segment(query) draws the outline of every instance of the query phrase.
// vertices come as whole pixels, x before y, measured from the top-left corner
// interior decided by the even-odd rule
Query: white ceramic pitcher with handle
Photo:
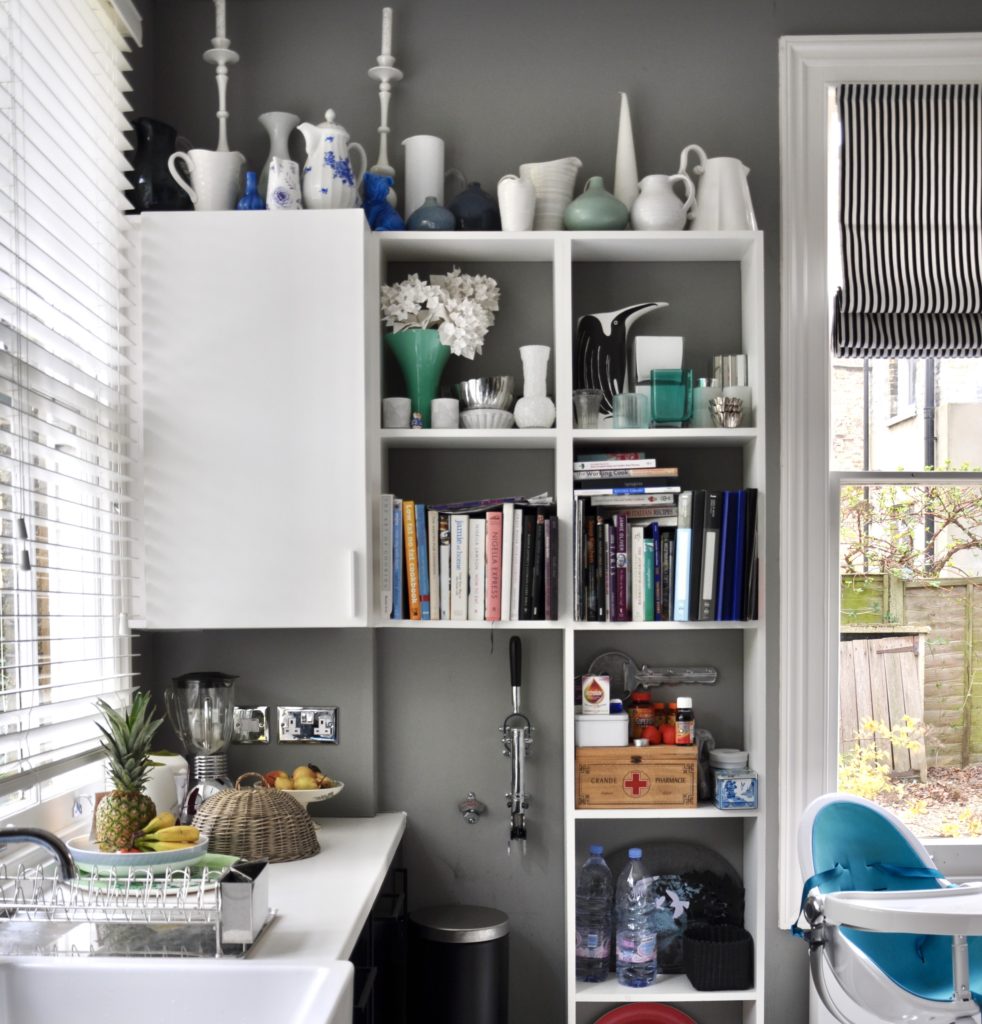
[[[326,120],[318,126],[304,122],[296,128],[304,137],[307,155],[302,174],[302,190],[304,207],[308,209],[344,209],[360,205],[358,190],[367,166],[365,151],[359,143],[349,141],[349,135],[344,127],[336,123],[334,109],[328,109],[325,115]],[[350,153],[358,153],[361,165],[356,174],[352,167]]]
[[[747,179],[750,170],[736,158],[728,157],[709,158],[700,146],[693,144],[685,147],[681,155],[679,174],[688,174],[689,153],[695,153],[699,161],[692,170],[696,191],[696,200],[690,216],[692,230],[757,230]]]

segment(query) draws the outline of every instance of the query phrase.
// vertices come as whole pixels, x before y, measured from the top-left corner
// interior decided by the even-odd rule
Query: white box
[[[614,715],[575,714],[574,739],[575,747],[627,746],[629,735],[627,714],[612,714]]]
[[[581,713],[587,715],[609,715],[610,707],[610,678],[606,675],[593,675],[587,674],[581,678]]]

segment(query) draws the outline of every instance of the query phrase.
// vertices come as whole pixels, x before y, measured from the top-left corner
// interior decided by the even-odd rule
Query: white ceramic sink
[[[0,960],[0,1024],[132,1024],[136,1021],[181,1021],[192,1024],[350,1024],[352,1018],[353,966],[342,960],[325,965],[280,963],[234,959],[175,959],[14,957]]]

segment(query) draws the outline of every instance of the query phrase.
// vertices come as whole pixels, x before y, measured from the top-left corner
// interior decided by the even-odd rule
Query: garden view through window
[[[839,575],[839,788],[889,806],[919,835],[981,838],[982,834],[982,359],[833,359],[831,371],[831,470],[840,475]],[[973,474],[952,479],[950,473]]]

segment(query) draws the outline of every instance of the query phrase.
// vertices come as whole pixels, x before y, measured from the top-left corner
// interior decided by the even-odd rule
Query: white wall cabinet
[[[701,1018],[712,1003],[711,1019],[763,1024],[763,996],[765,872],[766,612],[761,598],[758,620],[747,622],[577,622],[573,615],[573,457],[577,453],[641,448],[664,465],[678,465],[682,488],[757,488],[760,579],[764,579],[767,502],[765,471],[763,237],[753,232],[624,232],[610,233],[395,233],[379,236],[380,278],[389,282],[460,266],[467,272],[492,274],[502,286],[501,313],[474,365],[452,360],[443,379],[512,372],[521,395],[520,344],[551,344],[549,387],[557,406],[556,427],[545,430],[390,430],[378,428],[378,401],[401,386],[377,333],[369,331],[369,420],[374,435],[371,489],[430,503],[552,490],[560,522],[559,620],[554,622],[395,621],[381,617],[376,576],[372,623],[380,628],[436,630],[562,630],[564,654],[555,679],[536,683],[554,686],[555,708],[563,717],[567,1022],[590,1023],[611,1007],[625,1003],[674,1003]],[[673,840],[702,844],[723,854],[742,876],[746,890],[745,923],[755,940],[756,988],[699,993],[683,975],[663,975],[648,989],[621,987],[614,976],[599,984],[576,983],[574,972],[575,874],[592,842],[611,849]],[[710,727],[718,746],[746,748],[760,781],[760,810],[722,811],[707,803],[685,810],[577,810],[574,795],[573,681],[598,653],[618,649],[652,665],[711,665],[719,669],[719,685],[683,691],[695,699],[697,724]],[[637,326],[635,333],[685,336],[685,366],[707,375],[712,354],[746,353],[755,408],[749,425],[734,429],[580,430],[572,426],[573,335],[578,316],[658,299],[670,305]],[[674,700],[673,689],[654,698]]]
[[[145,626],[162,629],[353,626],[367,623],[366,428],[364,339],[367,295],[375,317],[377,286],[367,252],[371,242],[361,210],[302,213],[164,213],[143,215],[138,228],[141,248],[143,463],[143,543]]]

